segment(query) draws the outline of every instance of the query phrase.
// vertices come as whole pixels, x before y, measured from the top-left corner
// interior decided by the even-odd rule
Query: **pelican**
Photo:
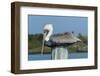
[[[52,50],[52,60],[61,59],[68,59],[68,51],[66,47],[63,46],[68,46],[73,44],[74,43],[81,41],[80,39],[73,35],[73,33],[65,32],[67,33],[57,35],[53,35],[53,24],[46,24],[43,29],[43,41],[41,53],[43,55],[44,46],[47,46],[51,48]]]

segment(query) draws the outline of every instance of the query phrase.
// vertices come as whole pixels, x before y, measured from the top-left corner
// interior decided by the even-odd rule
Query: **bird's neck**
[[[45,38],[46,41],[49,41],[51,36],[53,32],[52,30],[50,31],[49,32]]]

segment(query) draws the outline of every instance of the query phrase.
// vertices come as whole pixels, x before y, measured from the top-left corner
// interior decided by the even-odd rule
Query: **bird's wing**
[[[80,41],[80,39],[75,36],[71,33],[67,33],[69,34],[63,34],[56,36],[52,36],[51,39],[53,42],[60,43],[74,43]]]

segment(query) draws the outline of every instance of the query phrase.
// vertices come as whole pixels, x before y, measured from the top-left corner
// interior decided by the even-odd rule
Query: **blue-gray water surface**
[[[42,54],[28,54],[28,60],[51,60],[51,54],[46,54],[40,55]],[[80,52],[76,53],[69,53],[68,55],[68,59],[79,59],[88,58],[88,53],[86,52]]]

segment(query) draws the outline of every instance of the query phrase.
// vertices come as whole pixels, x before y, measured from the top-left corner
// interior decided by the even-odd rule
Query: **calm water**
[[[28,60],[51,60],[51,54],[43,54],[45,55],[37,54],[29,54],[28,56]],[[73,59],[86,58],[88,57],[88,53],[87,52],[83,52],[81,53],[69,53],[68,58],[69,59]]]

